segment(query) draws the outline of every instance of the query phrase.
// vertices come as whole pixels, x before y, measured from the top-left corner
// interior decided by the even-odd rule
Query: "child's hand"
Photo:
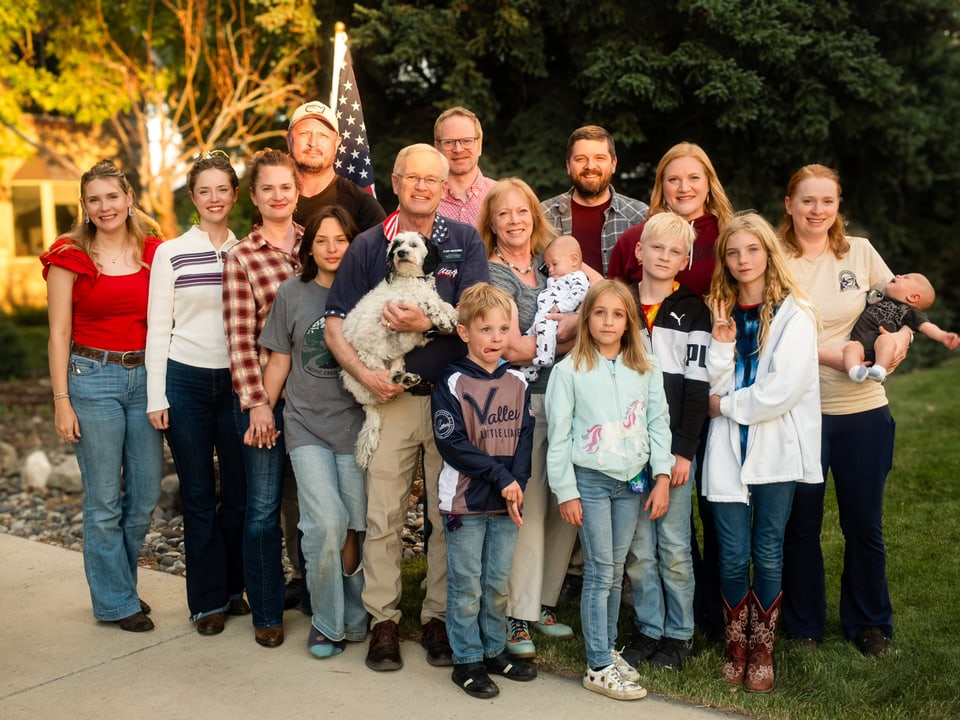
[[[523,522],[521,512],[523,500],[523,492],[518,482],[514,481],[501,491],[501,496],[505,499],[509,516],[517,526],[522,526]]]
[[[708,414],[710,418],[716,418],[721,416],[720,403],[721,396],[713,394],[709,397],[708,404]]]
[[[719,299],[715,299],[713,304],[714,326],[712,336],[716,341],[724,343],[734,342],[736,338],[736,326],[727,315],[727,311],[723,304]]]
[[[691,464],[691,460],[680,455],[674,453],[675,464],[671,471],[670,484],[671,487],[678,487],[686,484],[689,480],[689,476]]]
[[[656,484],[653,489],[649,492],[648,500],[644,506],[644,510],[649,512],[648,520],[651,521],[657,520],[665,515],[669,507],[669,498],[670,476],[662,474],[656,476]]]
[[[960,335],[954,332],[949,332],[951,333],[946,333],[942,340],[943,345],[945,345],[948,349],[953,350],[960,344]]]
[[[583,516],[581,503],[579,497],[559,504],[559,509],[562,519],[568,523],[578,527],[583,527],[582,518]]]

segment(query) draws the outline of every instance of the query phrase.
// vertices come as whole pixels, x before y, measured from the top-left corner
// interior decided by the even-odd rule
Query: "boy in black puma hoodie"
[[[635,636],[622,655],[634,665],[646,661],[664,668],[679,670],[692,652],[694,580],[691,549],[692,465],[708,410],[709,389],[705,361],[711,330],[711,316],[703,299],[674,280],[678,272],[688,265],[696,234],[691,225],[676,214],[664,211],[647,219],[637,254],[644,268],[642,281],[636,288],[638,307],[644,322],[643,334],[647,349],[659,359],[671,419],[672,451],[677,459],[668,485],[650,487],[647,493],[669,493],[669,509],[661,519],[650,521],[643,512],[626,563],[634,608]]]

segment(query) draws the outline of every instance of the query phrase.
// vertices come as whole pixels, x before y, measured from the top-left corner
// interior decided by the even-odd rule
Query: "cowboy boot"
[[[747,670],[744,687],[747,691],[761,693],[770,692],[774,684],[773,650],[782,592],[774,599],[768,609],[764,610],[752,588],[750,592],[750,628],[748,646]]]
[[[726,645],[725,646],[725,661],[722,668],[721,675],[726,682],[732,685],[738,685],[743,682],[745,673],[747,658],[747,638],[749,618],[749,601],[750,593],[748,592],[735,607],[731,608],[726,599],[722,597]]]

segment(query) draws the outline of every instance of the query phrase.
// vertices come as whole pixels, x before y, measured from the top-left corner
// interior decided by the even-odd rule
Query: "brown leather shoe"
[[[434,666],[453,666],[452,650],[450,646],[445,626],[445,622],[436,618],[432,618],[422,627],[421,645],[427,652],[427,662]]]
[[[144,632],[154,629],[154,623],[142,612],[138,612],[125,618],[115,621],[122,630],[130,632]]]
[[[142,613],[149,615],[152,609],[149,604],[147,604],[143,599],[139,599],[140,608]]]
[[[235,616],[240,616],[249,614],[251,610],[246,600],[242,598],[233,599],[229,601],[229,606],[226,612],[228,615]]]
[[[200,618],[197,622],[196,628],[198,633],[202,635],[216,635],[224,631],[225,617],[224,613],[220,612]]]
[[[272,626],[260,628],[255,628],[255,639],[258,644],[265,647],[276,647],[282,644],[284,639],[283,628],[282,624],[276,626]]]
[[[403,665],[400,649],[399,629],[396,622],[387,620],[376,624],[372,628],[368,651],[365,663],[370,669],[378,671],[400,670]]]

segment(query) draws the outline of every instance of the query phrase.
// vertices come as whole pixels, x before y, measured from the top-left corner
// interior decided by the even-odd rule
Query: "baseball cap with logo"
[[[338,120],[334,111],[327,105],[319,101],[310,101],[301,105],[296,109],[291,117],[289,124],[288,129],[292,129],[298,122],[309,117],[314,117],[321,120],[329,125],[333,130],[339,134]]]

